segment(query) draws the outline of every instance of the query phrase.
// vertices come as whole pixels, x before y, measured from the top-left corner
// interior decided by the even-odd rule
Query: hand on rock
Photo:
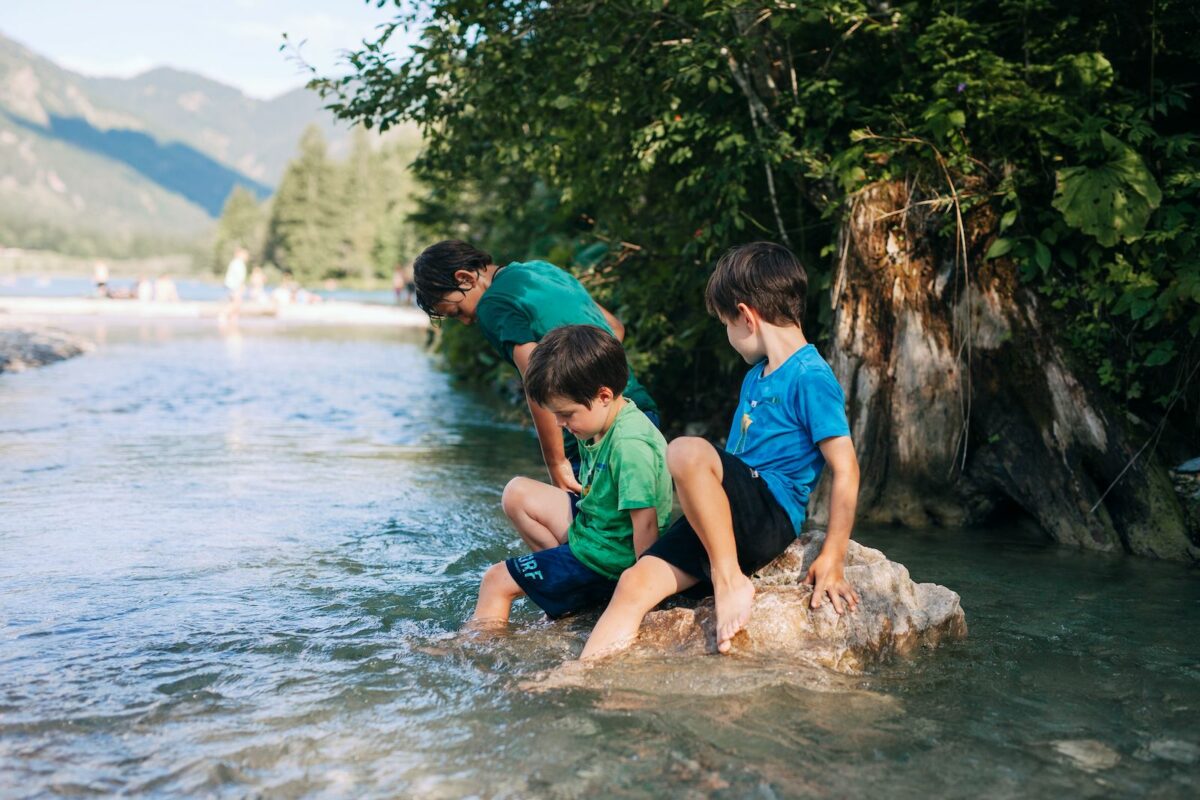
[[[844,613],[846,606],[851,611],[856,610],[861,598],[844,576],[843,559],[835,556],[822,553],[814,561],[806,575],[804,583],[814,586],[811,604],[812,609],[820,608],[827,595],[838,615]]]

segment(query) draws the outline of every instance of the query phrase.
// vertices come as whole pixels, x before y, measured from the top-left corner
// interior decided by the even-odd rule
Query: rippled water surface
[[[42,370],[0,377],[0,796],[193,793],[216,796],[613,797],[854,797],[1196,796],[1200,791],[1200,575],[1181,566],[1083,554],[1009,532],[859,531],[857,537],[907,564],[916,579],[941,582],[962,593],[971,638],[858,678],[808,675],[714,658],[656,667],[672,681],[631,680],[630,691],[530,691],[525,682],[578,651],[588,620],[550,625],[522,606],[507,637],[465,640],[454,633],[472,606],[477,579],[489,563],[521,551],[498,506],[501,487],[512,474],[539,474],[538,450],[528,431],[495,421],[495,407],[453,386],[432,364],[415,333],[250,326],[231,339],[198,324],[81,327],[101,343],[95,353]]]

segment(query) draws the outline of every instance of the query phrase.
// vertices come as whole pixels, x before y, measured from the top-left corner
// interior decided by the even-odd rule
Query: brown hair
[[[764,321],[774,325],[789,325],[802,326],[807,296],[807,277],[805,269],[787,248],[771,242],[756,242],[731,248],[720,257],[706,287],[706,305],[709,312],[723,320],[735,319],[738,314],[737,305],[742,303],[754,309]]]
[[[539,341],[531,356],[524,377],[525,390],[536,403],[543,406],[553,396],[563,397],[591,408],[592,402],[602,387],[609,387],[616,396],[621,395],[628,380],[628,366],[624,349],[613,335],[599,327],[591,325],[568,325],[553,329]]]

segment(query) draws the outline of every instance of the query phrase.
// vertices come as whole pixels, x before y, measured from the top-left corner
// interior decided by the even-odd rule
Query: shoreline
[[[226,304],[220,301],[147,302],[135,300],[99,298],[27,297],[0,296],[0,320],[14,320],[18,318],[40,318],[60,316],[84,316],[129,319],[218,319]],[[389,325],[408,328],[427,328],[430,320],[417,308],[339,301],[327,301],[313,304],[296,304],[280,306],[242,304],[240,318],[271,319],[286,322],[363,325]]]

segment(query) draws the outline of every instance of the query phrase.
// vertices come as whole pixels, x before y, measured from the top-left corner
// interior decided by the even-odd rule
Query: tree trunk
[[[1189,541],[1180,505],[1165,471],[1146,442],[1151,433],[1103,394],[1087,370],[1076,366],[1056,340],[1052,315],[1020,281],[1009,258],[983,260],[997,228],[995,211],[986,203],[964,215],[965,265],[954,254],[963,247],[954,237],[936,233],[954,213],[910,206],[909,187],[896,181],[868,186],[854,198],[841,235],[841,255],[834,279],[831,363],[846,393],[850,420],[862,470],[859,521],[914,526],[969,526],[1018,516],[1031,519],[1056,541],[1106,551],[1121,551],[1175,559],[1200,559],[1200,550]],[[821,516],[828,505],[818,497],[813,510]]]

